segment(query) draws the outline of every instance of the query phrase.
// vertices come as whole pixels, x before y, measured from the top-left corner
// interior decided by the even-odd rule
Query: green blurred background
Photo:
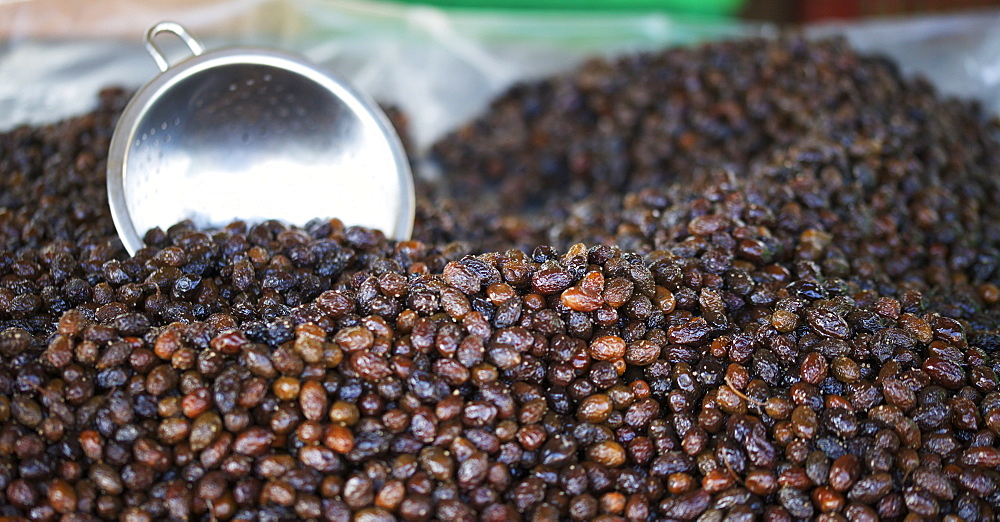
[[[712,17],[739,17],[747,19],[793,24],[832,20],[850,20],[875,16],[882,16],[947,13],[1000,6],[1000,0],[399,0],[399,3],[432,5],[449,8],[533,10],[619,11],[658,11]]]

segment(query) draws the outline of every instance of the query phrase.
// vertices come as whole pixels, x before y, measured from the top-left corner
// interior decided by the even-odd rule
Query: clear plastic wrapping
[[[395,4],[338,0],[172,0],[154,5],[123,0],[95,0],[84,3],[67,0],[23,0],[0,4],[0,130],[24,123],[44,123],[87,111],[94,104],[97,90],[107,85],[140,86],[159,72],[141,44],[146,28],[165,19],[181,22],[211,48],[223,45],[267,45],[295,51],[333,70],[380,101],[400,106],[409,116],[414,143],[420,148],[484,109],[492,98],[516,82],[569,70],[584,59],[718,38],[776,33],[773,26],[732,20],[682,20],[663,14],[639,14],[452,11]],[[957,15],[816,26],[805,28],[812,35],[844,34],[861,50],[886,53],[898,61],[905,72],[924,74],[945,93],[978,98],[991,110],[1000,113],[1000,31],[1000,10]]]

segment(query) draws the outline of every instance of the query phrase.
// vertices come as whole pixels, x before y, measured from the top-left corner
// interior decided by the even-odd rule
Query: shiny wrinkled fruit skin
[[[437,200],[423,187],[414,241],[390,243],[380,233],[320,219],[299,230],[273,222],[200,233],[185,223],[146,235],[148,247],[129,259],[116,239],[103,194],[103,154],[124,95],[107,90],[98,112],[58,125],[0,135],[0,516],[79,519],[584,520],[823,520],[992,519],[1000,499],[1000,391],[998,387],[995,250],[996,209],[998,146],[971,107],[936,100],[923,84],[903,82],[885,61],[859,57],[838,42],[807,43],[793,39],[728,43],[589,64],[569,78],[517,88],[495,105],[487,119],[514,109],[536,112],[533,147],[515,144],[517,161],[553,161],[528,155],[547,144],[576,147],[565,161],[570,190],[594,194],[572,204],[553,196],[540,203],[544,220],[530,213],[522,171],[489,158],[512,143],[470,132],[441,142],[436,151],[465,147],[475,155],[473,164],[449,167],[458,188],[472,175],[509,179],[498,195],[512,203],[506,214],[456,198]],[[656,164],[697,169],[736,162],[743,171],[674,185]],[[645,89],[665,70],[676,89],[698,86],[659,108]],[[683,105],[691,111],[663,150],[654,120]],[[604,142],[568,119],[556,124],[559,109],[603,119]],[[928,173],[948,162],[963,169],[950,177],[966,186],[960,197],[948,180],[926,186]],[[616,147],[615,134],[630,135],[639,114],[652,135]],[[614,175],[621,151],[633,154],[629,181]],[[559,177],[539,181],[543,193],[561,186]],[[554,85],[565,104],[544,98]],[[568,133],[561,141],[545,138],[552,129]],[[827,82],[838,70],[846,81]]]

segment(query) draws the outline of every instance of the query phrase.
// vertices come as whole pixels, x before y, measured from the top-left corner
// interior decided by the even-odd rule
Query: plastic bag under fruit
[[[107,85],[140,86],[159,72],[142,45],[145,30],[159,20],[177,20],[212,48],[223,45],[268,45],[295,51],[337,72],[381,102],[396,105],[408,114],[412,139],[419,150],[484,109],[492,98],[516,82],[566,71],[590,56],[606,56],[712,39],[776,34],[770,25],[723,19],[681,19],[664,14],[458,11],[384,3],[335,0],[168,0],[152,6],[125,0],[16,0],[0,3],[0,130],[22,123],[38,124],[85,112],[93,106],[97,90]],[[991,29],[1000,25],[1000,10],[960,15],[807,27],[811,35],[844,34],[862,51],[883,51],[898,60],[904,72],[926,74],[943,92],[977,98],[995,112],[1000,112],[1000,32]]]

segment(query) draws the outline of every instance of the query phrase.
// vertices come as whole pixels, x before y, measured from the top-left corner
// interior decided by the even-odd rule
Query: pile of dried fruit
[[[389,520],[742,520],[946,518],[992,520],[1000,503],[999,276],[1000,154],[996,127],[968,103],[940,100],[926,84],[902,79],[886,60],[859,56],[839,41],[807,42],[793,38],[714,44],[589,64],[573,75],[515,88],[482,118],[434,147],[449,185],[421,188],[415,240],[391,244],[378,232],[318,220],[300,231],[272,222],[205,233],[184,224],[147,234],[148,247],[129,259],[115,236],[103,191],[107,145],[125,96],[108,90],[98,112],[57,125],[0,134],[0,515],[45,520],[278,519]]]

